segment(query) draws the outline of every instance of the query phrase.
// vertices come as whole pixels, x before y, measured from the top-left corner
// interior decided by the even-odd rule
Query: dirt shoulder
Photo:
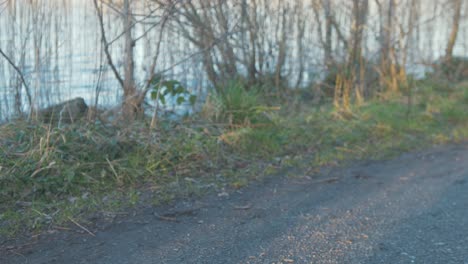
[[[145,208],[132,215],[118,217],[114,224],[86,231],[84,227],[43,236],[30,245],[19,247],[9,247],[14,241],[1,244],[0,263],[207,263],[431,263],[463,263],[468,261],[468,240],[464,234],[468,234],[468,193],[465,188],[468,181],[468,144],[464,144],[436,147],[424,152],[405,154],[393,160],[374,162],[362,162],[358,165],[344,168],[323,169],[315,175],[307,175],[299,171],[288,177],[273,177],[238,191],[210,195],[198,200],[181,201],[171,207]]]

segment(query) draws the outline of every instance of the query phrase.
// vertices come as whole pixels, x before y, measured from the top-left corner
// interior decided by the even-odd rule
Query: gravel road
[[[395,159],[384,161],[365,162],[344,168],[323,169],[318,175],[302,175],[298,172],[294,177],[275,177],[231,193],[211,195],[196,201],[181,201],[171,207],[163,208],[147,208],[133,216],[122,217],[119,221],[99,231],[93,230],[95,236],[85,233],[62,232],[43,237],[34,245],[16,250],[0,251],[0,264],[31,263],[83,264],[87,263],[122,264],[173,263],[441,263],[468,263],[468,143],[456,145],[435,147],[423,152],[405,154]]]

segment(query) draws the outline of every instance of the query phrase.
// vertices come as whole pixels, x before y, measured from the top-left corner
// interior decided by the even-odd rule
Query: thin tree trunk
[[[382,54],[384,63],[387,64],[389,60],[391,51],[393,31],[393,18],[395,6],[395,0],[389,0],[389,3],[387,13],[387,19],[386,24],[383,28],[383,32],[381,32],[383,35],[383,39],[382,37],[383,43]]]
[[[125,46],[124,47],[124,59],[125,63],[124,68],[124,83],[123,114],[126,119],[133,119],[140,110],[141,106],[141,102],[139,102],[139,97],[136,89],[134,75],[134,45],[135,45],[132,34],[132,29],[133,25],[132,20],[131,5],[130,0],[124,0],[123,7],[123,20],[125,32],[124,33]]]
[[[353,0],[353,16],[354,14],[353,22],[351,30],[352,37],[353,43],[352,41],[353,46],[350,52],[350,62],[354,67],[360,63],[362,54],[362,42],[365,24],[367,19],[368,5],[368,0]]]
[[[277,94],[279,98],[282,94],[282,89],[285,87],[282,87],[281,78],[281,74],[286,58],[286,52],[287,22],[287,12],[286,7],[283,6],[282,14],[281,19],[282,23],[281,28],[282,28],[281,37],[279,41],[279,46],[278,57],[275,69],[275,85],[277,89]]]
[[[457,38],[458,34],[461,15],[462,0],[452,0],[452,4],[454,9],[454,15],[451,32],[447,45],[445,53],[445,60],[446,62],[450,62],[452,60],[453,56],[453,51]]]
[[[250,51],[248,63],[248,78],[250,83],[255,83],[256,81],[256,72],[257,74],[256,64],[257,60],[256,55],[256,42],[258,30],[257,21],[257,5],[256,0],[252,0],[253,8],[253,9],[251,14],[247,14],[247,19],[249,23],[249,39]]]
[[[325,63],[329,69],[332,64],[333,60],[332,53],[332,17],[331,10],[332,0],[324,0],[326,1],[322,1],[324,5],[325,15],[325,45],[324,49],[325,55]]]
[[[295,87],[295,90],[299,88],[301,84],[303,79],[305,55],[304,52],[304,47],[303,40],[305,32],[305,20],[303,11],[303,6],[301,2],[298,2],[296,5],[297,25],[296,23],[298,35],[297,38],[298,61],[299,67],[298,71],[298,75]]]
[[[365,60],[362,53],[363,48],[362,46],[363,44],[364,30],[367,20],[368,8],[368,0],[353,0],[353,20],[351,30],[352,47],[349,53],[348,65],[349,73],[347,76],[346,81],[350,84],[346,86],[348,90],[354,87],[356,96],[360,102],[362,100],[362,96],[366,88],[365,85],[365,78],[366,74],[365,69],[366,65]],[[348,95],[351,93],[346,91]]]

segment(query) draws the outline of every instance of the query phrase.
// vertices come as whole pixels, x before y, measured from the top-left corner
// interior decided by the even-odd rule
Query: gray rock
[[[83,98],[77,96],[77,98],[66,101],[59,104],[53,105],[39,111],[38,114],[39,119],[43,121],[49,123],[73,123],[85,117],[87,113],[88,107]]]

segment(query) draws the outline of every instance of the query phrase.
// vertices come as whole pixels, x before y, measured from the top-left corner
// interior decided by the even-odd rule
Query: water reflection
[[[36,106],[44,106],[78,96],[83,97],[88,104],[93,104],[99,94],[99,105],[106,106],[113,105],[120,100],[121,92],[119,85],[108,66],[102,48],[99,23],[91,0],[58,0],[16,1],[11,0],[0,2],[0,46],[20,68],[28,81]],[[438,58],[443,52],[450,26],[450,14],[443,14],[439,1],[425,1],[416,34],[410,40],[405,39],[410,47],[408,64],[410,72],[423,73],[426,67],[421,62]],[[165,73],[170,79],[177,79],[195,91],[202,91],[209,84],[205,75],[200,56],[190,56],[198,51],[193,44],[185,40],[180,32],[174,27],[162,34],[163,40],[156,72],[166,69],[172,65],[178,64]],[[305,69],[300,84],[304,86],[321,74],[323,53],[318,36],[318,22],[313,19],[313,11],[309,4],[304,4],[304,9],[300,16],[306,16],[306,33],[300,41],[304,44],[304,50],[300,52],[295,44],[298,33],[292,21],[290,28],[288,52],[284,69],[289,82],[295,83],[298,78],[299,59],[304,60]],[[22,100],[22,110],[29,108],[17,74],[4,60],[0,58],[0,120],[14,114],[14,101]],[[157,27],[146,35],[144,33],[155,25],[149,20],[135,27],[135,36],[145,36],[136,44],[135,51],[136,78],[138,84],[143,84],[148,77],[148,68],[155,53],[159,32]],[[106,30],[109,40],[117,39],[111,46],[111,52],[117,66],[122,70],[123,60],[123,40],[118,38],[122,31],[122,25],[119,15],[113,12],[105,12]],[[375,4],[370,0],[370,11],[373,15],[369,16],[366,53],[371,57],[378,53],[376,48],[379,17],[375,15]],[[349,0],[335,0],[343,4],[337,4],[336,17],[345,17],[349,12]],[[274,40],[276,33],[274,19],[262,25],[271,36],[264,36]],[[276,49],[275,43],[267,43],[265,50],[267,65],[274,65],[274,59],[267,56]],[[459,41],[454,53],[465,56],[467,50],[463,41]],[[459,40],[464,40],[467,36],[467,24],[464,20],[460,28]],[[343,20],[343,28],[347,28],[349,21]],[[398,17],[403,26],[406,17]],[[183,64],[176,63],[189,57]],[[405,12],[403,3],[399,12]],[[240,53],[242,48],[238,46],[236,52]],[[141,13],[145,12],[145,7],[141,7]],[[339,47],[334,48],[339,55]],[[291,21],[295,18],[292,12]]]

